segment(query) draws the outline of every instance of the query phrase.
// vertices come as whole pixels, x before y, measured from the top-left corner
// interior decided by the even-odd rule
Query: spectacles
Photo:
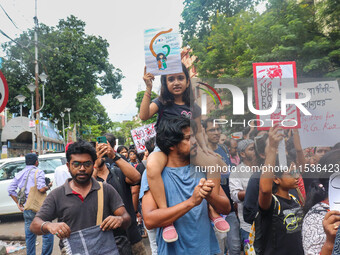
[[[85,169],[90,169],[92,167],[93,163],[94,162],[89,161],[83,162],[74,161],[71,163],[75,169],[80,169],[82,165]]]
[[[213,132],[211,133],[216,132],[221,132],[221,128],[215,128],[207,130],[207,132]]]

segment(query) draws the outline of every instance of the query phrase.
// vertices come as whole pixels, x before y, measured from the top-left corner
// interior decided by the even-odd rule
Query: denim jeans
[[[36,253],[35,245],[36,243],[36,235],[30,231],[30,226],[34,218],[36,213],[30,210],[25,210],[23,213],[24,218],[25,222],[25,229],[26,249],[26,253],[30,255],[35,255]],[[52,254],[54,237],[52,234],[45,234],[47,235],[43,235],[42,239],[43,239],[42,251],[41,255],[48,255]]]
[[[244,229],[240,228],[240,232],[241,240],[242,244],[244,244],[244,241],[248,239],[249,241],[249,232],[245,231]]]
[[[228,216],[227,214],[226,220],[230,226],[230,228],[229,232],[227,232],[226,244],[228,252],[229,255],[239,255],[241,251],[240,232],[240,226],[239,221],[237,217],[235,212],[231,212]]]

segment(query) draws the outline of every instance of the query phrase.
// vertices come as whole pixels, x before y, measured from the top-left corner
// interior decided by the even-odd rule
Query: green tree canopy
[[[193,50],[193,54],[198,57],[197,67],[199,75],[203,77],[252,77],[252,62],[296,61],[298,77],[311,77],[336,76],[339,71],[340,54],[339,49],[340,41],[339,37],[335,37],[321,31],[315,17],[315,5],[289,0],[285,1],[277,0],[270,0],[264,13],[260,14],[251,9],[240,12],[233,16],[229,16],[221,13],[210,19],[209,22],[211,29],[202,39],[193,38],[190,42],[190,46]]]
[[[109,45],[107,41],[99,36],[88,35],[84,33],[86,23],[73,16],[71,16],[64,20],[60,20],[56,27],[51,27],[41,24],[38,31],[39,45],[39,66],[40,74],[43,70],[48,76],[45,88],[46,101],[44,109],[41,111],[44,117],[52,119],[59,118],[59,114],[67,107],[71,107],[71,121],[83,124],[93,125],[98,124],[103,125],[110,121],[104,108],[100,103],[96,96],[106,94],[111,94],[114,99],[120,97],[121,87],[120,81],[123,77],[122,72],[109,63],[107,49]],[[3,65],[3,72],[9,84],[9,101],[8,106],[11,112],[18,112],[18,104],[14,98],[17,94],[22,94],[26,96],[26,105],[30,110],[30,93],[26,87],[30,83],[34,82],[34,30],[29,30],[24,32],[15,40],[17,43],[10,42],[2,45],[6,55]]]
[[[140,108],[142,100],[144,96],[145,91],[139,91],[141,92],[137,92],[135,102],[136,102],[136,106],[138,109],[138,113],[140,110]],[[149,124],[157,121],[157,114],[148,120],[144,121],[141,122],[145,125],[145,124]],[[151,102],[159,96],[154,92],[152,90],[151,95]]]

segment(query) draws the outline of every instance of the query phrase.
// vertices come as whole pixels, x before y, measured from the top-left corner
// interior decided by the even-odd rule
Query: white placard
[[[313,115],[306,116],[301,112],[301,123],[300,136],[302,148],[305,148],[317,146],[333,146],[338,142],[340,142],[340,93],[337,81],[324,81],[322,82],[314,82],[298,84],[299,88],[307,89],[311,93],[311,97],[310,101],[304,104],[305,108]]]
[[[181,55],[180,38],[178,32],[171,28],[163,28],[159,29],[149,29],[145,30],[144,35],[144,40],[145,60],[147,72],[151,73],[155,75],[162,75],[178,73],[182,73]]]
[[[135,145],[137,150],[137,153],[141,153],[145,151],[146,147],[145,146],[145,142],[150,139],[156,136],[155,125],[155,123],[153,123],[131,130],[131,134]]]

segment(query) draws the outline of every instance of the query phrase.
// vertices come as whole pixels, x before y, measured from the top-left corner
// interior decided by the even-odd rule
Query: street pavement
[[[0,236],[5,236],[11,238],[15,240],[24,240],[25,236],[23,215],[11,215],[9,216],[1,216],[0,219]],[[60,254],[59,243],[59,239],[55,235],[54,240],[54,247],[52,255],[58,255]],[[36,254],[41,254],[42,242],[42,240],[41,236],[38,236],[37,239]],[[149,243],[148,238],[143,238],[143,242],[146,247],[148,255],[151,255],[151,251]],[[12,253],[10,254],[17,255],[25,255],[26,253],[26,249]],[[3,241],[8,242],[7,240],[3,240]]]

